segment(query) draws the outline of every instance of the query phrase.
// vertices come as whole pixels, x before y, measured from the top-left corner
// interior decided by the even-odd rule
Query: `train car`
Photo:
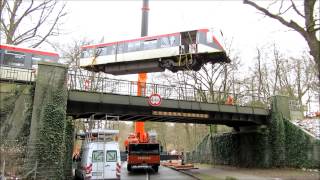
[[[213,63],[222,62],[230,62],[230,60],[227,56],[225,51],[215,36],[207,29],[199,29],[197,30],[189,31],[153,36],[148,36],[130,40],[82,46],[82,51],[80,61],[80,66],[85,69],[92,71],[99,72],[99,71],[115,75],[131,74],[145,72],[161,72],[167,69],[173,72],[176,72],[182,70],[193,70],[197,71],[205,64],[209,62]]]
[[[37,64],[42,61],[45,62],[58,62],[59,56],[57,53],[53,52],[44,51],[32,48],[24,48],[13,45],[0,44],[0,49],[0,80],[27,81],[34,81],[34,73],[37,68]]]

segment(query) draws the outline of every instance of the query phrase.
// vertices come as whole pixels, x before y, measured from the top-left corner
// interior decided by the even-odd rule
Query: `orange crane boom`
[[[145,131],[144,126],[144,122],[138,122],[140,121],[136,122],[135,123],[135,132],[139,141],[142,142],[148,142],[148,137],[146,132]],[[145,95],[146,87],[147,73],[139,73],[138,75],[137,92],[137,96],[141,96]]]

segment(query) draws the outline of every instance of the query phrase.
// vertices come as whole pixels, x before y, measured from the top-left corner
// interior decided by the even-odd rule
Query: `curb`
[[[176,171],[187,175],[197,180],[202,180],[200,178],[196,176],[191,173],[184,170],[178,170],[174,168],[167,166],[163,166],[169,168]]]
[[[196,176],[192,173],[182,170],[181,171],[177,170],[177,171],[192,177],[198,180],[202,180],[200,178]]]

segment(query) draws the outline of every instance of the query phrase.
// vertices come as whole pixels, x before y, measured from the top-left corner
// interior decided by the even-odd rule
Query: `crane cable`
[[[184,60],[185,66],[185,68],[188,70],[193,70],[189,67],[188,62],[188,54],[190,54],[190,59],[192,62],[193,60],[192,52],[190,53],[191,52],[187,53],[185,51],[185,47],[184,49],[184,54],[185,62]],[[181,66],[182,56],[182,55],[180,52],[178,65]],[[190,34],[190,31],[186,33],[188,33],[189,40],[191,44],[193,43],[192,38]],[[190,45],[188,44],[187,44],[188,46]]]
[[[191,70],[193,69],[189,67],[188,58],[188,54],[186,54],[186,58],[185,65],[187,70]],[[191,36],[190,32],[189,30],[188,35],[190,43],[191,44],[193,44],[194,43]],[[188,53],[190,54],[190,59],[192,63],[193,59],[192,52]],[[191,46],[192,48],[193,50],[193,46]],[[194,51],[195,53],[195,48]]]

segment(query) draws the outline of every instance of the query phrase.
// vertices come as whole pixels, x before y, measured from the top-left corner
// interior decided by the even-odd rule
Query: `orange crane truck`
[[[158,172],[158,170],[160,163],[160,148],[159,143],[154,139],[156,138],[150,138],[149,134],[145,131],[144,126],[144,122],[135,122],[135,132],[130,134],[128,138],[125,141],[125,146],[127,154],[127,169],[128,171],[132,171],[132,167],[135,166],[147,166],[152,167],[152,169],[156,172]],[[137,95],[140,96],[145,93],[145,87],[146,83],[147,75],[146,73],[140,73],[138,79],[138,90]]]
[[[158,142],[150,140],[148,133],[144,132],[144,122],[136,122],[135,125],[135,133],[131,133],[127,139],[125,141],[125,146],[127,154],[127,169],[128,171],[132,171],[132,167],[145,166],[151,167],[155,172],[158,172],[158,170],[160,163],[160,147]]]

